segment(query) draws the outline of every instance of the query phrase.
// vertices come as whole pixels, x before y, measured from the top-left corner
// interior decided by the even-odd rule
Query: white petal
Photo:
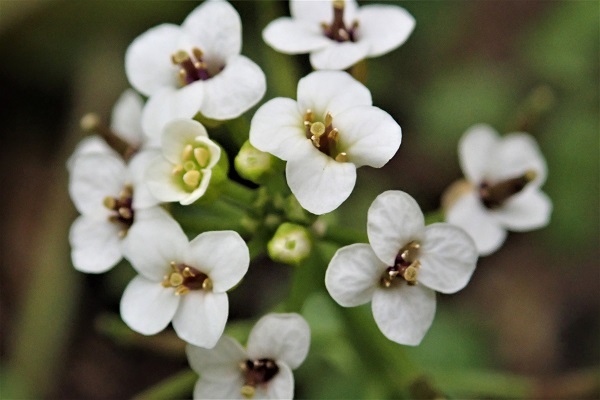
[[[224,400],[239,399],[245,399],[241,393],[242,386],[244,385],[244,380],[241,373],[238,378],[232,381],[224,382],[205,379],[201,378],[197,382],[194,389],[194,399],[204,400],[205,399],[220,399]]]
[[[376,256],[371,247],[367,244],[354,244],[340,248],[331,260],[327,269],[325,277],[326,288],[333,299],[342,306],[347,307],[354,307],[371,301],[374,292],[377,287],[383,273],[387,266]]]
[[[455,226],[445,223],[436,223],[426,227],[424,236],[421,246],[419,258],[421,265],[417,278],[419,283],[442,293],[453,293],[462,289],[469,281],[476,267],[478,253],[474,242],[466,232]]]
[[[389,5],[368,5],[361,7],[358,11],[357,18],[359,22],[358,33],[358,40],[367,42],[369,45],[369,57],[376,57],[387,53],[403,44],[408,38],[414,29],[415,25],[415,21],[414,17],[401,7]]]
[[[179,26],[171,24],[163,24],[150,29],[136,38],[127,49],[125,56],[125,71],[130,84],[137,90],[148,97],[163,87],[177,87],[177,68],[172,64],[171,56],[177,49],[183,35]]]
[[[500,224],[482,204],[474,190],[464,195],[455,202],[446,212],[446,221],[459,227],[466,231],[474,241],[478,251],[481,256],[489,255],[498,249],[502,244],[506,237],[506,231]]]
[[[292,158],[296,152],[296,147],[307,141],[306,137],[302,114],[298,112],[297,104],[294,100],[286,98],[275,98],[265,103],[257,110],[252,119],[250,129],[249,138],[252,145],[261,151],[268,152],[284,160]]]
[[[334,118],[333,124],[339,131],[339,138],[338,149],[347,153],[348,159],[358,167],[367,165],[377,168],[384,166],[396,153],[401,143],[402,133],[400,126],[388,113],[378,108],[370,106],[358,106],[341,113]]]
[[[237,341],[226,335],[223,335],[212,350],[187,344],[186,350],[188,361],[192,369],[200,374],[202,379],[208,379],[214,381],[234,381],[241,376],[241,372],[239,363],[247,358],[245,351]]]
[[[370,91],[366,87],[346,73],[341,71],[316,71],[299,80],[297,92],[298,110],[303,115],[309,109],[315,114],[316,120],[323,121],[326,113],[330,112],[334,118],[334,125],[336,115],[354,106],[370,106],[372,102]]]
[[[372,302],[372,310],[374,318],[379,328],[387,338],[400,344],[415,346],[419,344],[433,322],[436,306],[435,291],[421,285],[412,286],[402,285],[403,286],[377,290],[374,294]]]
[[[214,231],[202,233],[191,241],[184,261],[189,265],[194,266],[209,276],[212,281],[214,292],[224,292],[230,289],[238,283],[246,273],[248,269],[250,260],[248,248],[245,242],[236,231]]]
[[[148,168],[145,175],[146,184],[152,195],[157,199],[164,202],[168,202],[181,201],[189,197],[189,193],[183,187],[176,179],[173,175],[172,171],[175,165],[165,160],[161,155],[153,160],[151,164]]]
[[[129,327],[135,331],[145,335],[153,335],[163,330],[169,323],[177,310],[180,298],[176,296],[173,289],[163,287],[161,283],[149,280],[142,276],[137,276],[127,286],[122,297],[120,305],[120,311],[122,319]]]
[[[129,260],[136,271],[148,278],[157,282],[161,282],[170,269],[170,262],[177,262],[181,260],[188,243],[187,237],[181,229],[179,225],[168,213],[159,211],[150,218],[141,218],[136,220],[129,230],[123,244],[124,255]]]
[[[304,0],[290,0],[290,12],[293,18],[308,22],[311,22],[319,26],[322,22],[331,23],[333,20],[333,2],[330,0],[312,0],[308,1]],[[344,20],[347,25],[351,25],[356,16],[357,10],[357,5],[356,0],[346,0],[344,3]]]
[[[108,153],[114,156],[119,156],[100,136],[96,135],[92,135],[84,138],[78,143],[74,150],[72,154],[67,161],[67,168],[71,174],[73,166],[75,161],[79,156],[87,154],[98,153]]]
[[[401,249],[412,240],[420,241],[423,233],[424,225],[424,217],[416,201],[409,194],[399,191],[386,191],[378,196],[373,202],[368,211],[368,218],[367,231],[370,245],[377,256],[388,266],[394,265],[395,259]]]
[[[204,91],[202,82],[198,81],[179,89],[171,88],[164,88],[159,90],[149,98],[143,110],[142,117],[142,124],[144,132],[148,138],[148,144],[153,147],[159,147],[161,144],[161,138],[166,125],[173,120],[183,118],[191,120],[200,109],[204,95]]]
[[[241,55],[228,59],[224,69],[215,76],[203,82],[205,95],[200,110],[204,116],[217,120],[227,120],[236,118],[258,103],[260,99],[264,96],[266,89],[266,79],[264,74],[259,66],[246,57]]]
[[[121,260],[123,254],[121,248],[121,240],[119,236],[119,231],[124,228],[107,220],[108,218],[102,219],[84,216],[80,216],[73,223],[70,230],[69,239],[72,248],[71,253],[73,265],[78,271],[89,273],[101,273],[111,269],[115,264]]]
[[[196,346],[208,348],[214,347],[223,333],[229,312],[228,298],[226,293],[218,293],[206,292],[202,290],[193,290],[183,296],[181,300],[180,305],[173,319],[173,326],[178,336],[187,342]]]
[[[321,28],[318,24],[310,23],[286,17],[282,17],[275,20],[268,24],[262,33],[263,40],[271,47],[280,52],[288,54],[302,54],[325,47],[332,44],[331,40],[324,35]]]
[[[171,121],[165,125],[162,136],[162,151],[165,158],[173,164],[177,164],[182,162],[182,154],[185,147],[189,144],[195,145],[196,141],[196,137],[207,137],[208,135],[203,125],[197,121],[189,119],[177,119]]]
[[[147,186],[145,178],[146,171],[153,161],[160,158],[159,150],[145,150],[136,154],[130,161],[128,165],[134,189],[133,196],[133,207],[136,211],[140,209],[151,207],[159,203],[159,200],[154,197]]]
[[[310,329],[306,321],[300,315],[295,313],[279,314],[271,313],[266,315],[259,320],[253,328],[249,335],[247,347],[248,357],[252,359],[269,358],[278,361],[284,361],[290,368],[295,369],[302,363],[307,356],[310,344]]]
[[[319,151],[308,143],[301,147],[297,148],[297,157],[289,161],[286,166],[286,176],[289,187],[303,208],[314,214],[320,215],[334,210],[348,198],[354,188],[356,179],[356,167],[350,162],[337,162]]]
[[[134,91],[129,89],[122,93],[112,110],[111,123],[111,128],[116,134],[135,147],[141,146],[144,140],[144,135],[142,130],[141,121],[142,108],[144,103],[141,97]]]
[[[545,182],[547,174],[547,165],[535,140],[531,135],[524,133],[513,133],[505,135],[495,149],[492,157],[489,163],[488,178],[495,181],[513,178],[520,176],[530,169],[535,171],[537,175],[534,181],[529,184],[538,188]]]
[[[503,226],[508,229],[514,231],[527,231],[537,229],[545,226],[549,223],[552,210],[552,203],[546,194],[534,188],[531,188],[511,197],[499,208],[490,212],[493,217]]]
[[[199,48],[204,52],[204,60],[210,64],[221,63],[225,62],[228,58],[239,54],[241,50],[241,44],[242,40],[241,31],[241,23],[239,15],[232,5],[225,1],[208,1],[203,3],[190,13],[186,18],[182,25],[182,29],[189,35],[194,45]]]
[[[69,191],[72,199],[78,211],[83,214],[94,214],[99,215],[106,214],[107,211],[103,204],[105,197],[110,196],[117,196],[122,191],[128,177],[125,164],[119,157],[111,154],[89,153],[76,158],[72,164],[69,186]]]
[[[458,146],[459,160],[461,168],[467,179],[475,185],[479,185],[486,177],[489,167],[490,161],[500,141],[500,139],[496,131],[488,125],[482,124],[478,124],[468,129],[461,138]]]
[[[369,43],[360,41],[358,42],[346,42],[341,42],[343,43],[333,42],[330,46],[311,52],[310,57],[310,62],[313,67],[318,70],[345,70],[367,57],[369,52]]]
[[[292,399],[294,394],[294,378],[290,367],[283,362],[277,362],[277,364],[279,369],[276,375],[266,384],[266,388],[258,388],[257,398],[274,399]]]

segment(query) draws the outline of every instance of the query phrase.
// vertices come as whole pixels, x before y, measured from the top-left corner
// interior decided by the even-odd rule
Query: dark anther
[[[479,192],[480,197],[485,207],[489,209],[494,209],[502,206],[504,202],[512,196],[522,191],[528,183],[535,179],[536,175],[534,171],[529,171],[519,177],[505,180],[492,185],[486,182],[485,182],[480,185]]]
[[[253,387],[269,382],[278,372],[279,368],[273,360],[264,358],[266,359],[251,360],[247,360],[242,363],[241,367],[245,377],[245,385]]]

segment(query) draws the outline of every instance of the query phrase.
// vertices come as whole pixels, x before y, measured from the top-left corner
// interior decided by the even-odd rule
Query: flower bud
[[[265,177],[277,171],[277,159],[269,153],[263,152],[251,145],[249,141],[246,141],[235,158],[234,162],[235,168],[239,175],[244,178],[258,184],[263,182]]]
[[[312,245],[311,241],[311,237],[308,231],[305,227],[287,222],[280,225],[272,238],[267,245],[269,257],[275,261],[292,265],[298,265],[310,255]]]

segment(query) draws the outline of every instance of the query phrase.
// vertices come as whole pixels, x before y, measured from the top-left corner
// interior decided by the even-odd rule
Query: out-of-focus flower
[[[142,115],[142,125],[149,136],[160,135],[164,123],[169,121],[163,114],[167,114],[171,118],[191,118],[198,112],[211,119],[222,120],[236,118],[257,103],[266,91],[266,79],[261,69],[249,59],[241,55],[241,23],[239,15],[229,3],[219,0],[205,2],[191,12],[181,25],[162,24],[149,30],[134,40],[126,52],[125,61],[126,74],[132,86],[149,98]]]
[[[294,378],[292,373],[306,358],[310,343],[310,329],[307,323],[299,314],[268,314],[259,320],[250,333],[246,351],[238,342],[226,335],[222,337],[214,348],[209,350],[190,345],[187,348],[188,361],[193,369],[201,375],[194,389],[194,399],[292,399],[294,391]]]
[[[387,338],[400,344],[413,345],[419,344],[433,321],[436,306],[435,291],[443,293],[453,293],[463,288],[468,282],[476,266],[477,252],[472,239],[458,227],[445,223],[437,223],[425,227],[424,217],[416,201],[406,193],[398,191],[387,191],[378,196],[369,208],[367,229],[370,244],[355,244],[339,249],[330,262],[325,279],[327,289],[334,300],[344,307],[354,307],[371,301],[374,319],[381,331]]]
[[[376,57],[388,53],[403,44],[411,34],[415,26],[415,20],[407,11],[400,7],[391,5],[370,4],[359,8],[355,0],[316,1],[290,0],[291,17],[282,17],[271,22],[262,33],[264,41],[276,50],[288,54],[297,54],[310,53],[310,62],[315,69],[343,70],[348,68],[365,58]]]
[[[301,79],[298,85],[297,101],[286,98],[274,98],[259,108],[252,119],[250,131],[250,141],[253,146],[287,161],[286,174],[288,185],[302,206],[313,214],[324,214],[335,209],[348,198],[354,187],[356,179],[356,168],[366,165],[378,168],[386,164],[398,150],[401,142],[401,128],[388,113],[372,105],[371,95],[368,89],[345,72],[335,71],[316,71]]]
[[[146,179],[148,187],[153,195],[160,200],[166,202],[178,201],[183,205],[189,205],[198,199],[206,192],[212,176],[212,168],[218,163],[221,153],[220,147],[210,140],[203,125],[194,120],[186,119],[178,119],[172,121],[165,126],[162,138],[162,155],[154,159],[146,172]]]
[[[545,161],[533,137],[525,133],[510,133],[501,138],[490,125],[474,125],[464,134],[459,143],[459,161],[466,179],[451,186],[444,196],[444,205],[446,221],[462,228],[473,238],[481,255],[487,255],[498,249],[506,239],[506,230],[519,231],[526,231],[543,227],[549,223],[552,207],[551,200],[539,189],[546,179],[547,169]]]
[[[97,152],[84,151],[70,161],[70,173],[69,192],[78,211],[82,214],[72,224],[69,237],[72,250],[71,254],[74,267],[82,272],[99,273],[107,271],[120,261],[123,255],[122,242],[127,235],[130,228],[146,220],[150,220],[167,213],[157,206],[158,200],[151,195],[145,185],[143,177],[146,168],[155,155],[149,151],[136,154],[127,167],[122,158],[108,149]]]
[[[235,231],[218,231],[202,233],[190,242],[175,220],[168,216],[158,219],[154,219],[131,228],[124,244],[124,254],[139,274],[128,284],[121,301],[121,316],[130,328],[145,335],[157,334],[172,321],[174,329],[180,338],[197,346],[212,348],[222,335],[227,319],[229,309],[227,291],[237,284],[246,273],[249,265],[249,251],[243,239]]]

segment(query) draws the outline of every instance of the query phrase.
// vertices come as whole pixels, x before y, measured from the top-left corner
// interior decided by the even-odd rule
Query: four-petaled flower
[[[246,273],[249,265],[249,251],[243,239],[235,231],[218,231],[202,233],[190,242],[178,224],[169,215],[131,228],[124,244],[124,254],[139,274],[128,284],[121,301],[121,316],[131,329],[146,335],[156,334],[164,329],[171,321],[178,336],[188,342],[198,346],[212,348],[221,336],[227,320],[229,309],[227,291],[237,284]]]
[[[106,149],[99,151],[87,149],[70,160],[69,165],[70,178],[69,191],[76,208],[82,214],[72,224],[69,237],[72,250],[71,254],[74,267],[82,272],[99,273],[107,271],[120,261],[123,255],[122,242],[131,227],[167,213],[157,206],[158,200],[153,197],[145,186],[143,176],[149,162],[154,158],[154,154],[146,152],[137,153],[126,166],[121,157]]]
[[[209,350],[190,345],[187,348],[188,360],[192,368],[201,375],[195,386],[194,399],[292,399],[294,391],[294,378],[292,373],[306,358],[310,343],[310,330],[308,324],[299,314],[290,314],[268,314],[259,320],[250,333],[246,351],[238,342],[226,335],[221,338],[214,348]]]
[[[368,232],[369,244],[354,244],[339,249],[330,262],[325,279],[327,289],[334,300],[344,307],[354,307],[371,301],[374,319],[383,334],[389,339],[400,344],[413,345],[419,344],[433,321],[436,306],[435,291],[443,293],[453,293],[463,288],[468,282],[476,266],[477,252],[472,239],[458,227],[445,223],[436,223],[428,226],[424,226],[424,217],[416,201],[406,193],[398,191],[387,191],[377,197],[368,211]]]
[[[371,95],[368,89],[345,72],[335,71],[316,71],[301,79],[298,84],[297,101],[286,98],[274,98],[259,108],[252,119],[250,131],[250,141],[253,146],[287,161],[286,174],[288,185],[302,206],[313,214],[322,214],[332,211],[348,198],[354,187],[356,179],[356,168],[366,165],[378,168],[386,164],[398,150],[402,138],[401,128],[388,113],[372,105]]]
[[[536,229],[548,224],[552,208],[551,200],[539,189],[546,179],[547,169],[545,161],[533,137],[525,133],[510,133],[501,138],[494,129],[487,125],[475,125],[464,134],[459,143],[459,161],[466,178],[450,187],[444,198],[446,221],[461,227],[473,238],[481,255],[487,255],[498,249],[506,239],[506,230],[525,231]]]
[[[236,118],[253,106],[262,98],[266,89],[266,80],[261,68],[241,54],[241,23],[239,15],[229,3],[221,0],[205,1],[187,16],[182,25],[162,24],[149,30],[134,40],[126,52],[125,61],[126,74],[131,85],[143,94],[150,97],[143,111],[142,124],[146,133],[155,138],[159,137],[164,123],[169,121],[162,116],[166,114],[173,118],[191,118],[198,112],[211,119],[222,120]]]
[[[220,147],[210,140],[204,126],[195,120],[183,119],[178,119],[172,121],[165,126],[162,138],[162,156],[157,156],[153,161],[146,172],[146,179],[148,187],[154,196],[162,201],[169,202],[178,201],[183,205],[189,205],[202,196],[207,190],[212,174],[212,168],[218,163],[221,153]]]
[[[316,1],[290,0],[291,18],[283,17],[272,21],[263,32],[264,41],[278,51],[289,54],[297,54],[310,53],[310,62],[315,69],[343,70],[348,68],[365,58],[381,56],[402,45],[411,34],[415,26],[415,20],[407,11],[399,6],[371,4],[358,8],[355,0]]]

